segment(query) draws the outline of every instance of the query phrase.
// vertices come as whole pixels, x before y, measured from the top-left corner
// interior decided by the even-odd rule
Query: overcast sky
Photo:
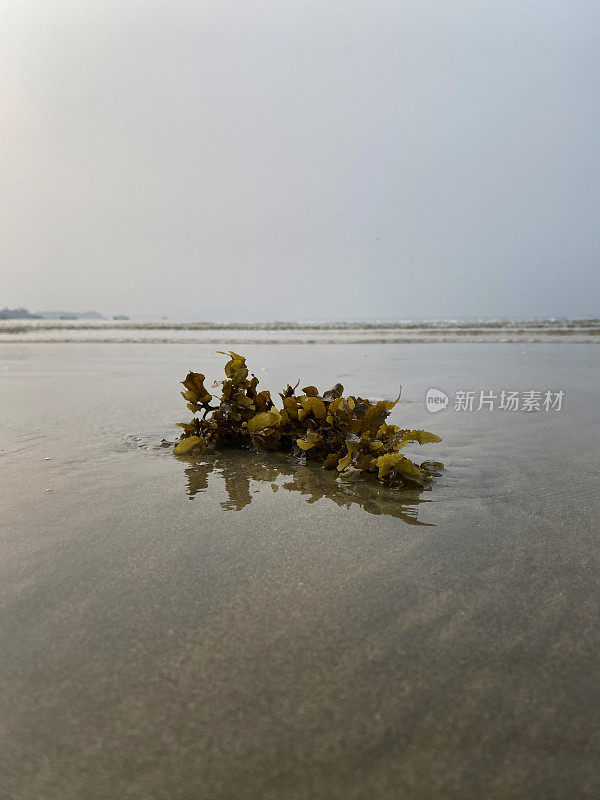
[[[600,315],[600,2],[576,0],[335,0],[168,0],[4,0],[0,14],[0,306],[24,304],[31,309],[87,310],[201,319],[362,319],[426,317]]]

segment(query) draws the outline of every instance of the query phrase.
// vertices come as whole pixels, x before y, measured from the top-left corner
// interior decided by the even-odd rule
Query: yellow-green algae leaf
[[[375,438],[376,433],[385,420],[389,413],[388,408],[389,404],[384,401],[380,401],[368,408],[365,414],[359,431],[362,433],[368,432]]]
[[[178,455],[185,454],[191,452],[195,448],[200,445],[203,441],[202,437],[196,436],[190,436],[185,438],[178,443],[174,449],[174,453]]]
[[[245,380],[248,373],[245,364],[245,357],[242,356],[232,351],[228,351],[228,354],[222,351],[218,351],[219,353],[230,356],[230,359],[225,366],[225,373],[228,379],[233,379],[235,384],[241,380]],[[245,375],[243,374],[244,368],[246,371]],[[237,372],[239,376],[235,376]]]
[[[204,386],[205,375],[199,373],[195,373],[190,371],[182,383],[188,392],[182,393],[182,394],[186,400],[196,403],[205,404],[209,403],[212,397]]]
[[[238,393],[235,398],[235,402],[239,405],[249,408],[254,406],[253,400],[246,395],[242,393]]]
[[[326,416],[326,408],[324,403],[319,397],[310,396],[301,399],[302,406],[305,411],[313,414],[316,419],[324,419]]]
[[[297,439],[296,443],[302,450],[306,451],[311,449],[318,445],[322,441],[322,437],[314,431],[310,430],[304,439]]]
[[[388,410],[390,410],[390,411],[396,406],[399,401],[401,396],[402,388],[400,387],[398,395],[395,401],[383,401]]]
[[[284,397],[282,402],[287,413],[290,419],[294,420],[298,420],[298,402],[296,398],[290,397]]]
[[[346,455],[339,460],[337,468],[338,471],[341,472],[349,466],[351,462],[353,454],[359,450],[359,444],[354,442],[348,442],[347,447],[347,451]]]
[[[281,415],[276,409],[272,409],[266,412],[261,412],[248,421],[247,426],[248,431],[255,432],[264,429],[264,428],[276,426],[281,420]]]
[[[420,483],[424,482],[425,476],[423,471],[416,466],[412,461],[401,454],[397,453],[387,453],[375,459],[378,469],[378,478],[384,478],[389,476],[392,471],[406,477],[411,478]]]
[[[344,401],[342,397],[338,397],[333,400],[329,405],[329,413],[332,415],[336,413],[343,405]]]
[[[403,439],[407,441],[416,441],[421,445],[429,443],[438,443],[442,441],[441,437],[435,434],[422,430],[413,430],[403,433]]]

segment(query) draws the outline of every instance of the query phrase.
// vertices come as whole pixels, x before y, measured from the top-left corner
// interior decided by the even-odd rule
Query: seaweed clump
[[[429,461],[416,464],[400,452],[410,441],[422,444],[440,442],[440,437],[427,431],[406,429],[386,423],[386,419],[399,400],[372,402],[361,397],[343,396],[344,387],[339,383],[321,395],[315,386],[306,386],[297,394],[298,382],[293,388],[290,384],[280,393],[282,407],[277,409],[268,390],[258,391],[258,378],[250,374],[244,357],[230,351],[230,359],[225,366],[225,380],[214,385],[221,385],[221,397],[217,406],[212,404],[213,397],[204,385],[205,375],[191,371],[182,382],[185,389],[182,394],[194,416],[189,423],[177,423],[184,431],[174,450],[177,455],[211,452],[222,447],[252,448],[258,451],[291,451],[308,459],[320,461],[326,470],[335,470],[347,479],[371,473],[390,485],[427,487],[442,464]]]

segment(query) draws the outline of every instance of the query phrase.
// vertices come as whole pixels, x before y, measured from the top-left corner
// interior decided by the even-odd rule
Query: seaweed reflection
[[[221,503],[222,508],[229,511],[238,511],[249,505],[258,489],[252,487],[252,482],[267,483],[273,492],[284,490],[298,492],[311,504],[325,497],[345,509],[357,504],[370,514],[391,516],[401,519],[408,524],[434,526],[417,520],[418,504],[427,501],[421,498],[422,492],[415,489],[390,489],[376,480],[363,477],[355,482],[343,481],[335,471],[329,471],[316,464],[298,464],[297,460],[278,454],[259,454],[246,451],[231,450],[224,454],[205,455],[199,458],[178,456],[178,460],[186,464],[187,492],[191,500],[208,489],[210,476],[217,475],[223,480],[227,499]]]

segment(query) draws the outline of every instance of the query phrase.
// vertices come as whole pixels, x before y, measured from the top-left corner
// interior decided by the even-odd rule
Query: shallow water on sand
[[[445,442],[412,451],[415,458],[443,460],[447,468],[430,493],[405,493],[396,501],[380,487],[336,484],[334,476],[286,457],[223,452],[208,460],[176,459],[159,441],[177,436],[174,422],[190,416],[176,386],[188,369],[202,370],[210,381],[221,376],[223,360],[210,345],[34,344],[0,344],[0,449],[2,553],[0,560],[0,738],[3,790],[11,800],[90,798],[274,798],[553,798],[598,796],[600,743],[599,649],[598,402],[600,371],[595,346],[571,344],[247,345],[243,352],[264,386],[273,390],[297,379],[326,388],[340,380],[350,393],[393,399],[403,383],[403,398],[390,421],[440,433]],[[431,386],[453,395],[460,390],[564,390],[562,410],[531,412],[427,412],[423,397]]]

